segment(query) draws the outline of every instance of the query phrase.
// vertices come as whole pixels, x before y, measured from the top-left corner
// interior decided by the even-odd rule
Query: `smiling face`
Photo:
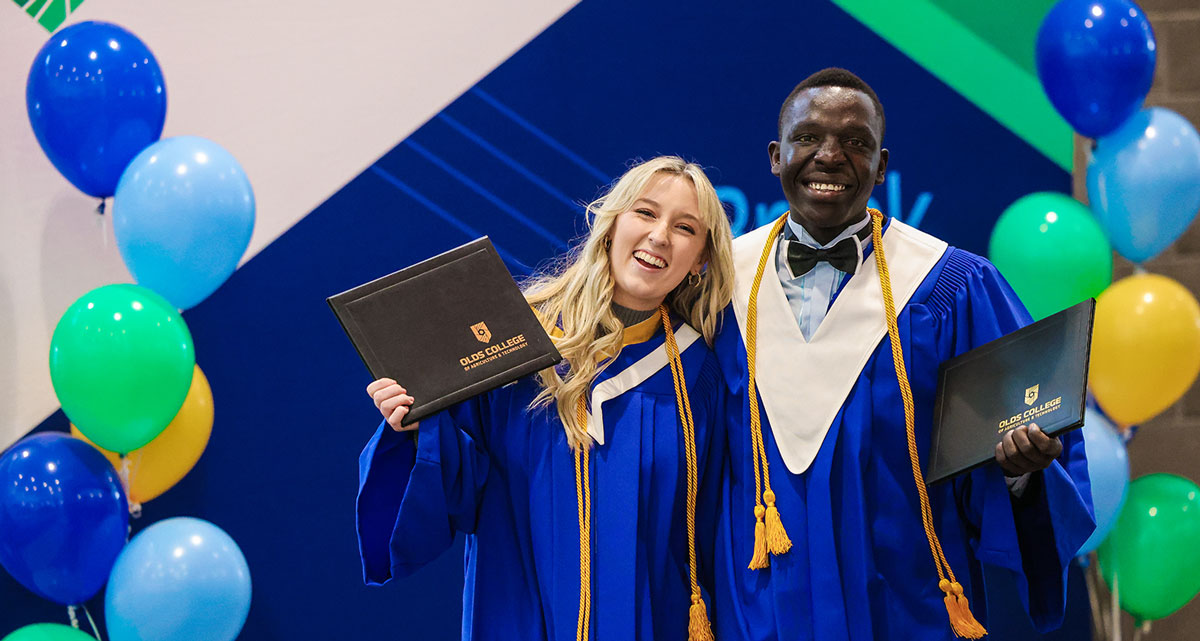
[[[652,178],[637,199],[628,210],[617,215],[610,230],[611,246],[609,251],[614,303],[631,309],[648,310],[656,308],[664,299],[690,272],[699,273],[704,261],[708,232],[707,226],[702,222],[696,190],[690,180],[681,176],[658,174]]]
[[[781,121],[780,140],[769,144],[772,173],[778,176],[794,220],[801,225],[819,242],[826,243],[851,224],[862,218],[874,186],[883,182],[889,153],[880,147],[882,123],[871,100],[865,93],[851,88],[821,86],[807,89],[796,95]]]

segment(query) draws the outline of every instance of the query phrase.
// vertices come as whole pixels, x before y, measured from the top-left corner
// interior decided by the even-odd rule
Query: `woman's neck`
[[[611,306],[611,310],[616,317],[624,326],[629,327],[645,320],[656,313],[658,309],[644,310],[637,310],[622,306],[614,302]]]

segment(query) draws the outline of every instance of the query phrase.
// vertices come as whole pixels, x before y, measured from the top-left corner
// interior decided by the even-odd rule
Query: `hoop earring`
[[[700,273],[690,272],[687,278],[688,283],[691,287],[696,288],[700,287],[702,280],[702,276]]]

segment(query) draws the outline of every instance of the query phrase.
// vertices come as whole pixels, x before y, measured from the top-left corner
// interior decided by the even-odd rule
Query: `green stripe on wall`
[[[84,2],[84,0],[14,0],[15,4],[36,20],[51,33],[65,22],[68,16]]]
[[[991,45],[1031,75],[1036,75],[1035,54],[1037,32],[1045,16],[1057,0],[1007,0],[1002,4],[977,0],[932,0],[933,4],[944,11],[983,40]]]
[[[838,6],[904,53],[1068,172],[1073,168],[1073,130],[1057,113],[1047,99],[1036,76],[929,0],[831,0]]]

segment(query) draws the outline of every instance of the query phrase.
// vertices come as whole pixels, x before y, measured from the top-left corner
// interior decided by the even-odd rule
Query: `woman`
[[[565,362],[458,405],[421,422],[415,440],[400,423],[414,399],[396,381],[381,378],[366,389],[385,419],[361,455],[357,510],[360,547],[366,582],[376,584],[407,574],[435,558],[451,544],[457,530],[467,533],[463,639],[484,639],[711,639],[697,572],[711,576],[711,564],[697,564],[697,522],[704,546],[716,497],[705,490],[718,484],[724,435],[716,431],[722,381],[709,346],[732,289],[731,232],[717,195],[701,168],[674,157],[659,157],[633,167],[603,196],[588,206],[591,231],[583,243],[526,288],[526,294]]]

